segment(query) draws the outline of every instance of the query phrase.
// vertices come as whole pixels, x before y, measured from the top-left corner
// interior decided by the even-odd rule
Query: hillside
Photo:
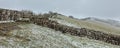
[[[93,30],[102,31],[106,33],[110,33],[110,34],[116,34],[116,35],[120,35],[120,28],[119,27],[112,26],[113,25],[105,24],[106,23],[96,22],[96,21],[90,21],[90,20],[79,20],[79,19],[73,19],[73,18],[70,18],[66,16],[60,15],[57,16],[57,18],[52,18],[52,20],[55,20],[61,23],[61,24],[64,24],[64,23],[70,23],[68,25],[71,24],[72,26],[80,28],[81,26],[83,28],[93,29]],[[64,22],[64,23],[63,22]],[[66,25],[67,25],[67,24]]]
[[[2,15],[0,17],[2,17],[0,21],[0,41],[1,39],[0,47],[3,48],[120,48],[120,32],[119,28],[98,22],[86,20],[82,20],[74,18],[72,18],[65,16],[61,14],[55,13],[50,12],[45,14],[34,15],[31,13],[25,13],[21,11],[18,11],[2,9],[0,14]],[[13,18],[10,19],[14,22],[9,22],[9,17],[11,17],[11,16],[7,13],[4,14],[4,12],[8,12],[9,11],[10,14],[14,16],[12,16]],[[17,18],[15,16],[20,17],[16,19]],[[19,13],[23,13],[24,14],[22,14]],[[20,15],[19,15],[17,14],[21,14]],[[5,15],[6,17],[3,16]],[[15,13],[12,13],[13,12]]]
[[[12,48],[25,48],[23,47],[28,48],[39,48],[37,47],[42,48],[49,48],[47,47],[52,48],[102,48],[100,47],[105,48],[120,48],[119,46],[117,46],[109,44],[103,42],[90,39],[81,37],[73,36],[72,36],[68,34],[62,34],[61,32],[57,31],[54,30],[49,28],[43,27],[33,24],[21,24],[23,25],[19,25],[19,27],[23,28],[19,30],[13,30],[11,34],[13,35],[8,37],[2,36],[0,36],[1,37],[0,40],[1,40],[0,43],[1,41],[0,46],[2,48],[9,48],[7,47]]]
[[[91,21],[98,22],[112,26],[119,27],[120,27],[120,21],[109,19],[101,19],[93,17],[86,17],[88,18],[84,18],[80,20]]]

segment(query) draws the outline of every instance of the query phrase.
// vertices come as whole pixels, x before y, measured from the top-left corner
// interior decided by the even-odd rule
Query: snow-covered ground
[[[23,29],[17,30],[15,30],[11,32],[12,34],[11,36],[7,37],[0,36],[0,48],[120,48],[119,46],[108,44],[100,41],[92,40],[89,39],[85,37],[82,37],[72,36],[68,34],[62,34],[61,32],[53,30],[49,28],[43,27],[33,24],[26,24],[24,25],[18,25]],[[16,35],[22,37],[24,38],[17,38]],[[25,39],[29,39],[29,41],[27,40]]]
[[[15,22],[12,20],[8,21],[0,21],[0,23],[4,23]]]

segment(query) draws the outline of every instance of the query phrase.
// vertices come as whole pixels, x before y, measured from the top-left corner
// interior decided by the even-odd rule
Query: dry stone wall
[[[103,41],[107,43],[110,43],[116,45],[120,45],[120,36],[111,34],[109,34],[99,31],[92,30],[85,28],[77,28],[71,27],[64,25],[62,25],[55,21],[49,20],[49,18],[38,18],[36,19],[32,19],[32,21],[36,24],[46,27],[53,29],[57,31],[61,31],[63,33],[69,33],[69,34],[81,37],[87,37],[87,38],[96,40]]]
[[[0,8],[0,21],[12,20],[16,21],[17,20],[21,20],[19,19],[27,16],[32,16],[32,14],[27,13],[20,11],[14,10],[4,9]]]

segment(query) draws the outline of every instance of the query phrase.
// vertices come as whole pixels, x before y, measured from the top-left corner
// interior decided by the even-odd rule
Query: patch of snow
[[[10,21],[0,21],[0,23],[4,23],[15,22],[12,20],[8,20]]]

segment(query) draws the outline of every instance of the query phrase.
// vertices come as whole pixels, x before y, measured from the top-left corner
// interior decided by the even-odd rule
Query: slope
[[[92,29],[97,31],[101,31],[106,33],[110,33],[110,34],[116,34],[116,35],[120,35],[120,28],[117,28],[109,25],[98,22],[94,22],[94,21],[85,21],[85,20],[73,19],[73,18],[70,18],[66,16],[63,16],[63,15],[58,15],[56,18],[52,18],[52,20],[58,21],[60,23],[65,25],[64,23],[72,24],[73,27],[77,27],[80,28],[81,26],[82,28],[88,28],[88,29]],[[67,24],[66,24],[67,25]]]
[[[91,21],[98,22],[104,24],[105,24],[116,27],[120,28],[120,21],[109,19],[101,19],[93,17],[89,17],[81,19],[81,20],[87,21]]]
[[[77,37],[78,36],[73,36],[66,34],[62,34],[61,32],[57,31],[44,27],[39,26],[34,24],[26,24],[22,25],[19,25],[19,27],[23,28],[19,30],[15,30],[11,32],[12,35],[8,37],[4,36],[0,36],[0,41],[1,39],[0,43],[0,47],[3,48],[9,48],[7,47],[12,48],[120,48],[119,46],[117,46],[113,45],[98,41],[94,40],[91,40],[87,38]]]

